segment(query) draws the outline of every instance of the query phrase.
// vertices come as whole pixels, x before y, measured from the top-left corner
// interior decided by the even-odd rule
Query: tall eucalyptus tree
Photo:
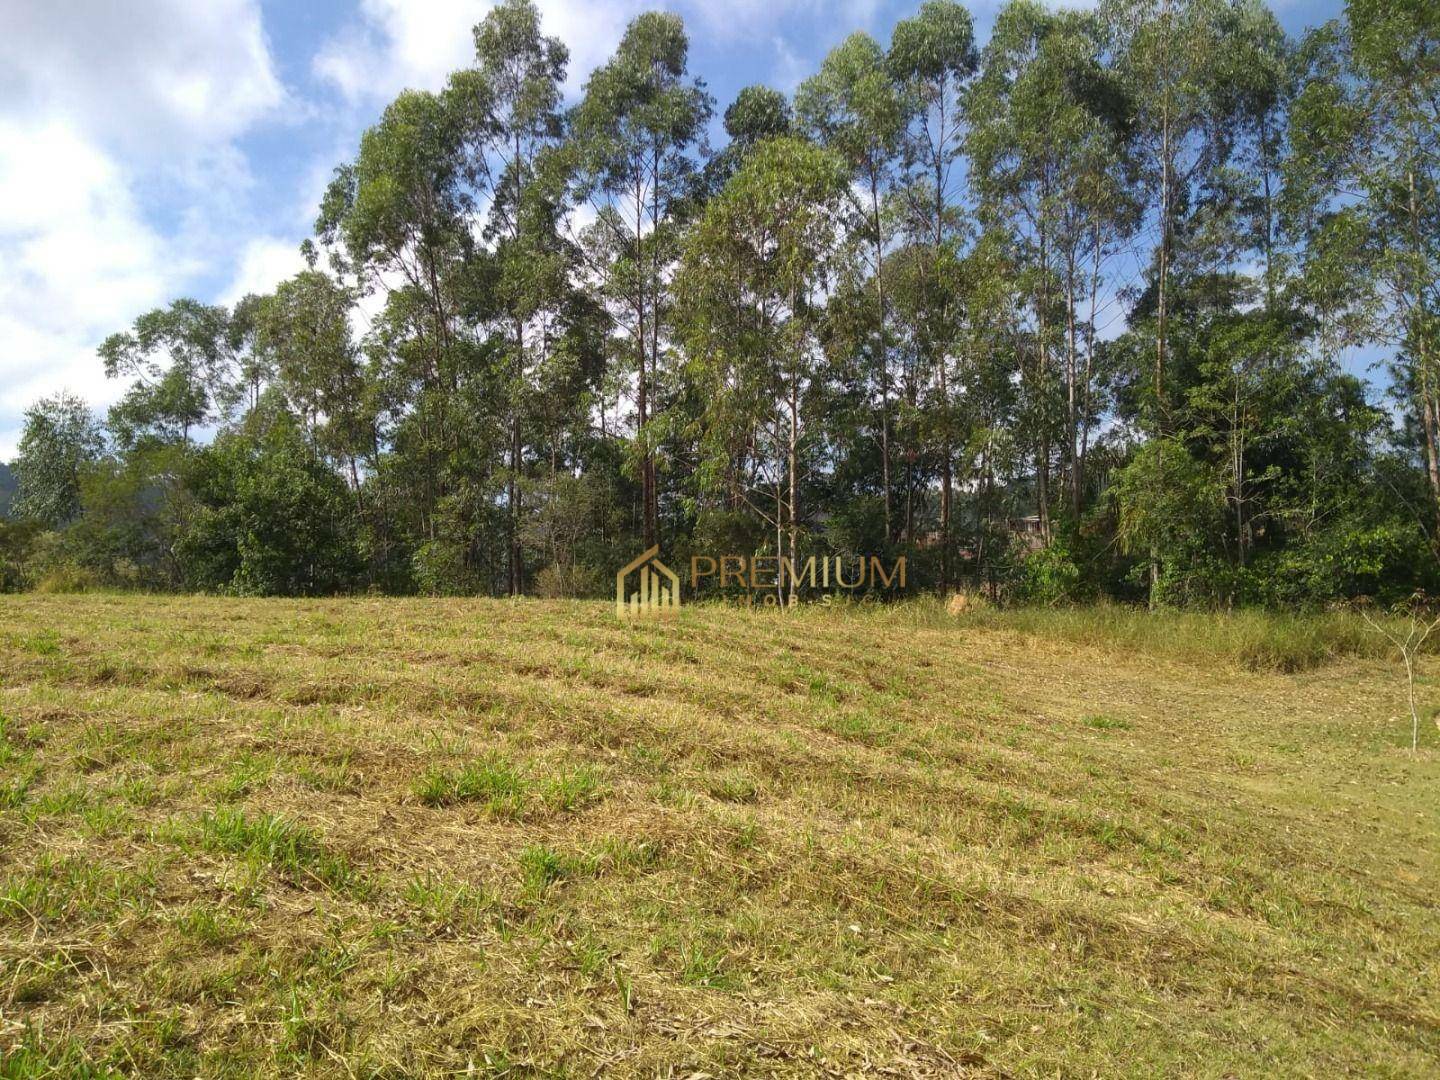
[[[1304,239],[1305,287],[1335,342],[1379,342],[1396,349],[1396,383],[1416,423],[1431,498],[1432,538],[1440,547],[1440,9],[1424,0],[1349,0],[1345,20],[1318,29],[1304,44],[1304,82],[1291,111],[1292,154],[1287,162],[1287,201],[1291,219]]]
[[[846,163],[824,149],[792,136],[759,142],[721,194],[712,200],[689,238],[678,280],[686,341],[705,402],[702,444],[708,452],[707,471],[713,478],[723,474],[737,429],[752,447],[760,469],[753,484],[740,492],[743,501],[774,530],[777,560],[785,553],[795,569],[803,520],[802,474],[816,457],[812,422],[818,420],[812,397],[824,371],[819,338],[826,281],[833,272],[839,237],[837,215],[846,185]],[[777,572],[776,591],[791,599],[799,583]]]
[[[883,49],[867,34],[855,32],[825,57],[819,72],[801,85],[796,95],[796,114],[801,128],[848,163],[854,183],[848,189],[848,230],[859,258],[853,272],[868,273],[873,307],[866,320],[870,374],[879,398],[874,427],[880,455],[880,481],[887,541],[895,537],[893,495],[894,370],[890,332],[891,316],[884,263],[894,235],[894,220],[887,203],[899,161],[911,103],[888,69]]]
[[[448,96],[406,90],[386,109],[379,122],[363,134],[356,160],[339,168],[326,193],[316,227],[319,238],[332,249],[337,267],[355,277],[360,293],[382,291],[386,301],[371,335],[383,412],[389,419],[399,485],[415,490],[420,498],[408,501],[417,534],[433,542],[440,534],[436,511],[452,486],[445,460],[460,447],[462,371],[461,324],[456,285],[460,268],[473,252],[474,238],[469,226],[474,197],[461,168],[464,129]]]
[[[1109,272],[1108,262],[1133,226],[1134,214],[1126,184],[1125,99],[1104,63],[1101,27],[1091,14],[1049,11],[1030,0],[1016,0],[1001,11],[985,55],[984,70],[970,102],[974,120],[968,143],[983,220],[1011,242],[1022,264],[1031,324],[1032,360],[1023,370],[1035,462],[1037,511],[1044,531],[1049,529],[1052,440],[1059,436],[1063,450],[1070,513],[1079,515],[1084,491],[1084,461],[1097,411],[1094,393],[1096,326]]]
[[[565,206],[563,188],[555,182],[544,159],[560,145],[564,128],[561,103],[569,50],[560,40],[541,34],[539,11],[530,0],[504,0],[474,29],[476,67],[453,77],[448,91],[465,121],[464,173],[478,190],[489,189],[491,196],[483,235],[494,251],[479,283],[480,302],[471,306],[477,316],[492,315],[501,325],[497,334],[506,345],[502,389],[507,448],[505,467],[507,530],[506,589],[513,596],[525,591],[522,527],[527,415],[536,411],[539,378],[548,366],[569,293],[569,253],[558,232]]]
[[[656,462],[658,391],[673,302],[670,278],[680,251],[682,218],[695,177],[713,104],[702,83],[687,74],[689,39],[678,15],[648,11],[631,21],[613,57],[590,75],[583,99],[572,114],[571,156],[577,180],[576,197],[594,210],[595,220],[583,239],[587,267],[629,341],[634,361],[636,418],[634,447],[642,491],[641,530],[645,545],[655,544],[659,533],[659,483]]]
[[[965,127],[964,97],[978,64],[971,14],[954,0],[926,0],[916,15],[895,25],[886,67],[911,99],[911,121],[903,145],[904,183],[902,193],[904,229],[911,247],[908,321],[920,371],[906,381],[909,408],[915,412],[920,383],[933,381],[933,422],[940,462],[940,590],[948,590],[951,578],[955,456],[957,437],[952,368],[964,306],[959,265],[965,220],[957,189]],[[905,535],[913,540],[915,479],[906,478]]]

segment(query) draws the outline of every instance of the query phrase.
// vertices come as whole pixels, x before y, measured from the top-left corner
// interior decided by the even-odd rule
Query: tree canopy
[[[927,0],[882,37],[852,33],[791,94],[754,84],[720,107],[691,67],[689,31],[675,13],[643,12],[568,100],[569,53],[530,0],[503,0],[473,29],[473,59],[435,92],[404,91],[374,121],[324,193],[302,273],[228,307],[180,297],[105,339],[96,366],[124,387],[103,419],[69,393],[31,407],[0,510],[10,515],[0,587],[56,576],[117,586],[299,594],[352,591],[588,595],[651,544],[670,554],[906,556],[915,585],[1050,602],[1102,596],[1151,604],[1296,606],[1435,588],[1440,532],[1440,13],[1421,0],[1351,0],[1341,18],[1292,39],[1260,0],[1109,0],[1088,11],[1010,0],[980,42],[969,10],[953,0]],[[1384,358],[1372,382],[1344,365],[1360,347]]]

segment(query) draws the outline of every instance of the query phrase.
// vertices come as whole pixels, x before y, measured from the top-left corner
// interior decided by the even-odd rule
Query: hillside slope
[[[12,1076],[93,1066],[149,1075],[1046,1075],[1422,1075],[1440,1058],[1440,760],[1432,733],[1415,759],[1390,668],[1354,660],[1295,676],[1216,670],[894,611],[683,611],[672,621],[623,625],[607,605],[524,602],[0,597],[0,1041]]]

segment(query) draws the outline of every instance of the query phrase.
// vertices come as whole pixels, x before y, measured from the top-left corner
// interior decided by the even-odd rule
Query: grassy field
[[[936,607],[778,612],[689,609],[670,621],[621,625],[607,604],[367,600],[298,602],[99,597],[0,597],[0,1075],[665,1076],[1434,1075],[1440,1047],[1440,737],[1427,721],[1416,757],[1395,665],[1350,630],[1109,615],[945,617]]]

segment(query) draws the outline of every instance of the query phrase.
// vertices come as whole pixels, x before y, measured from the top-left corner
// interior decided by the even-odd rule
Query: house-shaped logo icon
[[[680,578],[657,558],[659,549],[656,544],[621,569],[616,576],[616,613],[620,618],[676,610],[680,605]],[[627,579],[636,574],[636,590],[627,594]]]

